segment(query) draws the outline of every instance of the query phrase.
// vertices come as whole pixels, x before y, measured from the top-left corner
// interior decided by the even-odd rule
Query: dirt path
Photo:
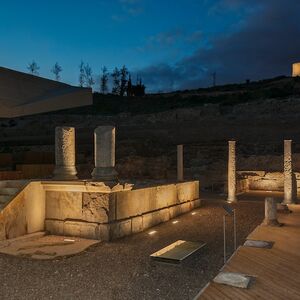
[[[151,229],[158,232],[150,236],[148,231],[110,243],[99,244],[76,256],[50,261],[38,261],[4,255],[0,255],[0,264],[1,268],[0,277],[0,299],[140,299],[192,299],[199,291],[216,273],[223,264],[223,233],[222,229],[223,201],[204,201],[202,207],[194,211],[196,214],[189,213],[177,218],[178,223],[173,224],[174,219]],[[162,264],[150,260],[149,255],[154,252],[179,239],[194,241],[202,240],[207,242],[207,246],[178,266]],[[247,235],[262,221],[264,208],[262,202],[238,202],[237,207],[238,237],[239,243],[242,243]]]

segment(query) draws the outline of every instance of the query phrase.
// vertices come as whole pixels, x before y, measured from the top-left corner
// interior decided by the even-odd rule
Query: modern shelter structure
[[[0,118],[9,118],[61,110],[71,108],[90,105],[92,104],[92,89],[72,86],[67,84],[20,72],[6,68],[0,67]]]

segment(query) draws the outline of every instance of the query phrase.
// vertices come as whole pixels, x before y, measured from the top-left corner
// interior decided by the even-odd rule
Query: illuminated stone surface
[[[55,132],[55,155],[56,165],[54,171],[54,179],[59,180],[73,180],[77,179],[77,171],[75,165],[75,128],[71,127],[56,127]]]
[[[285,140],[284,143],[284,203],[287,204],[294,203],[293,186],[293,180],[292,159],[292,141],[290,140]]]
[[[298,62],[299,63],[294,63],[292,67],[293,71],[292,69],[292,76],[295,77],[300,76],[300,63]]]
[[[236,197],[236,142],[234,141],[229,141],[228,144],[229,144],[228,159],[228,196],[227,201],[229,202],[233,202],[237,200]]]
[[[115,169],[115,127],[111,126],[100,126],[95,129],[94,134],[94,147],[95,163],[95,167],[92,173],[92,177],[94,180],[111,181],[115,181],[117,178],[117,173]]]
[[[115,190],[99,183],[78,181],[71,182],[53,181],[45,181],[43,182],[31,182],[6,206],[2,210],[0,216],[0,240],[16,237],[33,232],[45,230],[52,234],[89,238],[106,241],[143,231],[149,228],[200,206],[199,191],[194,190],[199,187],[199,181],[163,185],[131,190],[132,186],[124,185]]]

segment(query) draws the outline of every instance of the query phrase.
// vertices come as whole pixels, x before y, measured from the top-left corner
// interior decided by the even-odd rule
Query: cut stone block
[[[181,207],[181,205],[177,205],[175,206],[169,207],[169,209],[170,219],[171,219],[181,214],[182,214]]]
[[[138,216],[133,218],[132,219],[132,233],[137,233],[143,231],[143,218],[142,216]]]
[[[143,189],[139,190],[137,190],[126,192],[122,192],[118,193],[115,195],[116,199],[116,218],[117,220],[124,219],[138,215],[142,214],[143,210],[143,204],[144,200],[147,196],[147,192]]]
[[[131,219],[129,220],[127,220],[116,223],[110,225],[110,231],[111,239],[114,239],[129,235],[132,233],[131,227]]]
[[[214,282],[219,284],[223,284],[239,288],[245,288],[245,289],[249,287],[250,283],[254,278],[253,276],[245,275],[247,274],[228,272],[220,272],[213,280]]]
[[[79,222],[67,221],[65,222],[64,223],[64,235],[71,236],[75,236],[80,237],[81,235],[81,226]]]
[[[160,221],[163,222],[167,222],[170,218],[169,210],[170,209],[167,208],[163,209],[159,211],[160,217]]]
[[[46,191],[46,219],[57,219],[61,220],[72,219],[82,219],[82,193],[78,192],[67,192],[63,191],[59,192],[53,191]]]
[[[168,185],[158,186],[157,188],[156,201],[156,205],[155,209],[160,209],[168,206],[173,205],[177,203],[177,192],[176,187],[173,183],[172,185]]]
[[[101,241],[109,241],[110,239],[110,226],[107,224],[102,224],[98,225],[98,236]]]
[[[197,199],[193,201],[194,203],[194,207],[197,208],[201,206],[201,200],[199,199]]]
[[[45,226],[46,232],[47,230],[50,234],[59,235],[63,235],[64,233],[64,222],[59,220],[45,220]]]
[[[186,203],[181,204],[181,212],[184,213],[189,212],[191,210],[190,206],[190,202],[186,202]]]
[[[197,191],[199,187],[196,183],[197,182],[183,182],[185,183],[180,183],[176,184],[177,194],[179,204],[180,203],[193,200],[198,198],[199,196],[199,191]]]
[[[146,229],[158,224],[161,223],[161,220],[159,211],[155,212],[153,212],[143,215],[143,229]]]

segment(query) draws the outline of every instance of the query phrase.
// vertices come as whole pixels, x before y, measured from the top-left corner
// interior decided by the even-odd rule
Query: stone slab
[[[177,241],[150,255],[152,259],[164,262],[171,263],[179,263],[191,255],[205,246],[207,244],[204,242],[195,242],[180,240]]]

